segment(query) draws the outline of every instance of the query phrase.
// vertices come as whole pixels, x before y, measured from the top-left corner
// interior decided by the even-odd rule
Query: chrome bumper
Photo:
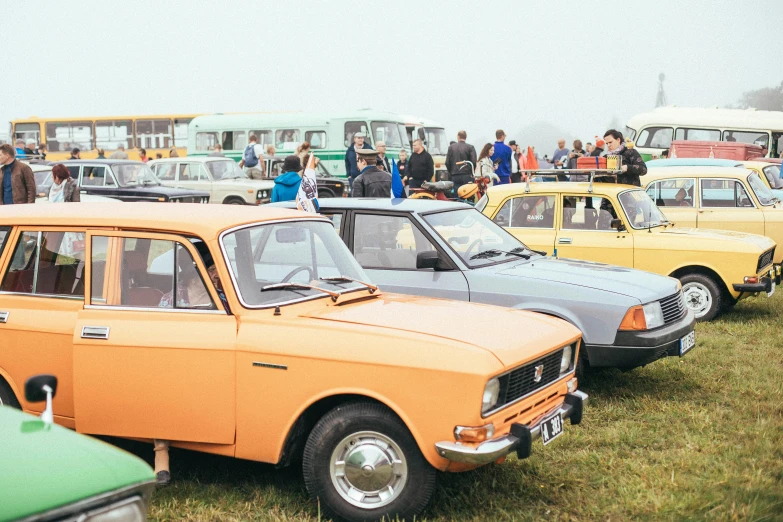
[[[440,442],[435,444],[438,454],[447,460],[474,465],[481,465],[488,464],[508,455],[511,451],[516,451],[519,458],[529,458],[532,448],[532,442],[541,436],[540,428],[543,421],[558,413],[562,419],[571,419],[571,424],[575,425],[581,422],[583,408],[588,399],[588,394],[578,391],[566,394],[564,403],[541,416],[537,424],[533,425],[512,424],[510,434],[486,441],[475,447],[466,446],[457,442]]]

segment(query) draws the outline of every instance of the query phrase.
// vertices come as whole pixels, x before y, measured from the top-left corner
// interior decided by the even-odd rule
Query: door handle
[[[105,340],[109,338],[110,327],[102,326],[83,326],[81,333],[81,337],[87,339],[103,339]]]
[[[572,238],[559,238],[558,241],[559,244],[571,244],[572,242]]]
[[[0,312],[0,323],[7,323],[10,312]]]

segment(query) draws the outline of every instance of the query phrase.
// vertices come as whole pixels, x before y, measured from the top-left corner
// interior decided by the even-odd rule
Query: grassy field
[[[770,299],[749,299],[715,322],[697,325],[697,347],[683,359],[672,358],[626,373],[613,370],[589,374],[579,386],[592,397],[582,426],[566,426],[566,434],[545,448],[538,441],[531,459],[517,462],[516,458],[466,474],[441,474],[436,496],[421,520],[537,520],[560,521],[593,520],[783,520],[783,291]],[[155,493],[150,513],[152,520],[235,521],[320,521],[318,508],[309,502],[298,468],[277,471],[271,466],[174,450],[172,454],[174,484]],[[133,446],[135,453],[149,458],[150,447]]]

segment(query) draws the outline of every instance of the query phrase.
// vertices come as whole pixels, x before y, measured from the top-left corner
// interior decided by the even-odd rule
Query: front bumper
[[[486,441],[474,447],[464,445],[457,442],[440,442],[435,444],[437,452],[440,456],[450,461],[474,465],[483,465],[491,463],[515,451],[520,459],[529,457],[532,451],[532,442],[541,436],[540,428],[543,421],[558,413],[562,419],[570,419],[573,426],[581,422],[584,406],[589,398],[587,394],[578,390],[571,393],[566,394],[564,403],[539,417],[534,425],[513,424],[508,435]]]
[[[759,277],[759,281],[755,283],[732,284],[733,288],[736,292],[747,293],[759,293],[764,292],[768,293],[772,292],[774,285],[781,285],[781,265],[773,265],[773,267],[768,271],[766,276]]]
[[[653,330],[637,331],[618,331],[613,345],[593,345],[585,344],[584,348],[590,367],[614,367],[627,370],[648,364],[666,356],[679,356],[679,341],[694,330],[695,322],[695,317],[692,311],[688,310],[684,316],[676,322]]]

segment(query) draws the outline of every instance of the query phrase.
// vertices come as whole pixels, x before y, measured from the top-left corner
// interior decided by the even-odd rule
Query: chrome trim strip
[[[108,340],[110,331],[110,327],[104,326],[83,326],[81,332],[81,337],[85,339],[97,339]]]
[[[255,367],[260,367],[274,369],[286,370],[288,369],[287,365],[268,363],[263,362],[253,361],[252,366]]]
[[[0,312],[0,323],[4,324],[7,323],[10,313],[11,312],[7,312],[3,311],[5,312]]]
[[[112,310],[129,311],[163,312],[166,313],[189,313],[200,314],[223,315],[229,315],[223,310],[205,310],[193,309],[175,308],[141,307],[118,306],[106,305],[91,305],[85,305],[84,309]]]

